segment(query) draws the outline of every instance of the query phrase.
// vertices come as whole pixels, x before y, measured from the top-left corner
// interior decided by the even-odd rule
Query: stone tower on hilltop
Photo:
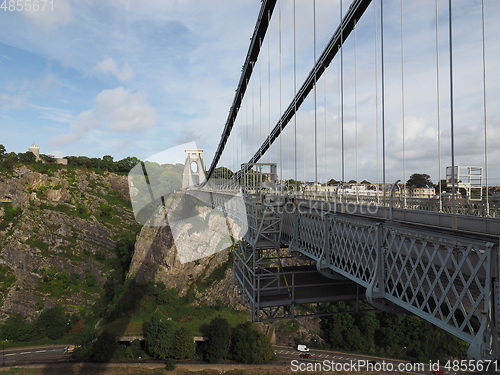
[[[36,161],[39,161],[40,159],[39,150],[40,152],[40,147],[34,143],[28,147],[29,152],[31,152],[35,155],[36,159]]]

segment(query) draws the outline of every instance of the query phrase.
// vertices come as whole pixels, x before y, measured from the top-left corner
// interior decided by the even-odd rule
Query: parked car
[[[300,354],[300,357],[306,359],[310,359],[312,357],[311,354],[306,353],[304,354]]]

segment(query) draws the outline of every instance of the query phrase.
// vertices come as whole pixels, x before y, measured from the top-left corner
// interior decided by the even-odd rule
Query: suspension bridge
[[[234,275],[241,294],[250,306],[253,321],[322,314],[321,303],[343,300],[366,301],[378,310],[410,312],[470,343],[468,357],[476,359],[500,358],[500,219],[500,200],[494,195],[500,170],[494,163],[499,123],[495,122],[499,96],[491,77],[498,50],[489,19],[500,10],[497,4],[481,0],[467,2],[382,0],[283,2],[275,0],[263,0],[221,139],[207,173],[207,183],[191,187],[200,198],[236,217],[238,213],[227,204],[238,193],[244,200],[247,227],[235,254]],[[407,183],[414,172],[434,178],[436,186],[413,186]],[[310,34],[297,33],[298,25],[310,25]]]

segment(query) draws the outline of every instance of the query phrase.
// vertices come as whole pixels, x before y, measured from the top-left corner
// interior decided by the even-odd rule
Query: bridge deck
[[[245,290],[249,291],[254,297],[254,303],[259,305],[261,308],[265,307],[288,306],[302,304],[308,304],[322,302],[331,302],[343,300],[355,300],[359,294],[357,293],[359,286],[355,283],[347,279],[341,280],[333,280],[319,274],[315,266],[291,266],[280,269],[274,268],[267,268],[264,273],[256,274],[256,288],[245,278]],[[242,280],[244,279],[242,274],[238,267],[235,267],[236,276]]]

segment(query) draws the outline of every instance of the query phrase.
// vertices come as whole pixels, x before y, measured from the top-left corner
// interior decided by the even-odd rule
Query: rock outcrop
[[[0,319],[18,313],[34,321],[42,308],[61,304],[71,311],[83,310],[94,303],[109,271],[108,260],[116,258],[115,250],[117,245],[116,236],[124,231],[129,231],[135,224],[127,193],[127,177],[108,173],[98,174],[86,170],[60,166],[46,173],[42,173],[23,165],[15,168],[10,175],[0,174],[0,198],[10,197],[12,202],[0,203],[0,301]],[[89,274],[95,275],[96,284],[86,283]]]
[[[184,295],[190,291],[194,291],[196,298],[196,303],[201,304],[215,305],[220,303],[242,309],[246,308],[236,293],[230,254],[230,249],[223,250],[211,256],[202,258],[191,262],[181,264],[169,226],[159,227],[144,226],[136,239],[134,255],[128,275],[134,277],[138,282],[161,281],[169,288],[174,288],[178,290],[180,295]],[[217,271],[217,277],[210,276]]]
[[[34,321],[44,308],[61,305],[71,312],[89,310],[102,293],[102,289],[117,259],[117,238],[119,234],[138,230],[129,200],[127,177],[106,172],[96,173],[83,169],[61,166],[45,173],[38,172],[32,167],[23,165],[15,168],[11,174],[0,174],[0,198],[9,197],[13,202],[0,203],[0,321],[17,312]],[[139,282],[161,281],[169,288],[179,289],[179,295],[194,294],[196,304],[222,304],[245,308],[236,294],[233,279],[231,251],[227,249],[191,262],[181,263],[169,226],[157,227],[144,226],[137,237],[134,254],[128,274]],[[198,220],[203,222],[220,224],[215,216],[208,220]],[[198,231],[196,235],[203,237],[203,233]]]

